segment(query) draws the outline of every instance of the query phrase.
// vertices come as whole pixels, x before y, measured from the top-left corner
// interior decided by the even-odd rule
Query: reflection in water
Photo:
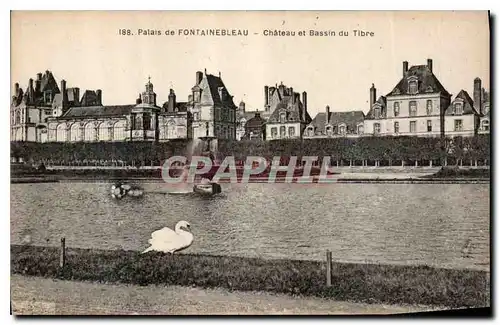
[[[148,194],[141,200],[111,200],[107,184],[75,183],[52,184],[15,184],[11,186],[11,242],[18,244],[23,243],[28,236],[34,245],[58,245],[60,237],[64,236],[68,246],[110,249],[143,250],[152,231],[166,226],[173,227],[178,220],[189,220],[195,237],[195,243],[185,252],[194,253],[271,258],[285,258],[315,260],[323,259],[327,248],[333,252],[334,259],[338,261],[437,265],[447,267],[489,268],[489,185],[485,184],[391,184],[223,184],[223,193],[214,197],[204,197],[193,195]],[[164,183],[147,183],[142,185],[147,192],[166,192],[174,190]],[[461,252],[468,241],[467,255]]]

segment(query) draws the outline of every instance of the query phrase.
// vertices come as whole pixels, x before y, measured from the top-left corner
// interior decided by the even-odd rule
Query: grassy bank
[[[144,285],[153,284],[176,285],[206,288],[221,288],[244,291],[261,291],[328,298],[339,300],[370,303],[431,305],[453,307],[490,306],[489,273],[480,271],[443,269],[438,269],[425,266],[402,266],[334,263],[332,270],[332,287],[325,287],[325,263],[310,261],[278,260],[268,260],[233,257],[207,256],[182,254],[173,256],[157,253],[143,255],[133,251],[108,251],[92,249],[67,249],[65,270],[59,270],[59,249],[54,247],[44,247],[11,245],[11,272],[17,274],[72,280],[111,283],[120,283]]]
[[[442,167],[439,171],[432,175],[424,176],[422,178],[445,178],[449,179],[458,178],[473,178],[490,179],[490,169],[463,169],[451,167]]]

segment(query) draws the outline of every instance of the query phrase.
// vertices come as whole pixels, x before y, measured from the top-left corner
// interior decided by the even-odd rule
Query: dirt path
[[[296,298],[283,295],[274,295],[266,293],[232,292],[216,289],[203,289],[172,286],[167,287],[153,286],[146,286],[110,285],[56,280],[15,275],[11,277],[11,300],[13,313],[18,315],[63,314],[80,315],[85,314],[142,315],[160,314],[165,315],[200,314],[255,314],[385,314],[414,312],[432,310],[428,307],[408,306],[374,305],[327,300],[312,298]]]

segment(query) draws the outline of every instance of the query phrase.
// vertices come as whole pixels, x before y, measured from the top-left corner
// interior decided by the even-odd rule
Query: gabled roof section
[[[476,111],[473,104],[473,101],[469,94],[465,90],[461,90],[453,100],[447,109],[445,113],[445,115],[455,115],[454,112],[454,105],[457,101],[457,99],[462,100],[463,102],[463,113],[459,115],[467,115],[472,114],[479,115],[479,112]]]
[[[295,93],[296,101],[293,105],[291,102],[291,96],[287,96],[283,98],[269,117],[268,121],[271,123],[278,123],[280,120],[280,114],[285,111],[286,115],[286,122],[301,122],[309,124],[312,120],[308,112],[305,110],[298,93]]]
[[[52,73],[53,72],[51,72],[47,70],[43,76],[42,75],[40,90],[42,92],[49,91],[49,90],[53,92],[54,93],[60,93],[60,91],[56,81]]]
[[[367,114],[366,113],[365,119],[375,119],[374,111],[374,107],[379,107],[381,108],[381,112],[380,116],[381,118],[386,116],[386,110],[387,100],[385,96],[380,96],[378,100],[374,103],[373,108],[372,106]]]
[[[445,95],[450,95],[446,89],[442,85],[437,78],[429,68],[425,65],[417,65],[410,68],[406,74],[398,83],[395,87],[387,96],[410,95],[408,91],[408,81],[412,76],[418,80],[418,94],[433,93],[442,93]]]
[[[208,85],[214,105],[218,105],[227,107],[236,108],[236,106],[233,101],[233,99],[231,95],[224,84],[221,78],[210,74],[206,74],[207,81]],[[221,98],[219,91],[220,88],[222,88],[226,95]]]
[[[130,114],[132,109],[137,105],[125,105],[103,106],[92,106],[76,107],[72,107],[62,116],[58,119],[88,118],[111,117],[120,116],[124,116]]]
[[[334,127],[334,129],[345,123],[347,132],[350,133],[356,132],[358,125],[363,123],[365,118],[364,113],[360,110],[355,111],[341,112],[330,112],[328,119],[328,124]],[[326,112],[322,112],[317,114],[313,120],[309,125],[311,125],[319,129],[323,129],[327,125],[326,120]]]

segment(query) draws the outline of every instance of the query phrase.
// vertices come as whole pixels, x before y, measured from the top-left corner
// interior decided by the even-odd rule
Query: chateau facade
[[[65,80],[61,80],[60,88],[49,70],[43,75],[39,73],[35,82],[32,78],[25,93],[16,82],[11,104],[11,141],[56,142],[67,142],[126,141],[167,141],[177,139],[185,139],[209,137],[232,139],[236,138],[236,107],[221,78],[198,71],[196,75],[196,81],[187,102],[177,102],[174,90],[170,89],[168,101],[159,107],[153,85],[149,79],[143,91],[136,100],[135,104],[125,105],[102,105],[102,90],[86,90],[80,98],[80,88],[67,88]]]
[[[178,102],[174,90],[170,89],[167,102],[158,105],[154,87],[149,79],[133,105],[102,105],[102,90],[85,90],[82,95],[78,87],[68,88],[65,79],[58,84],[52,72],[38,73],[36,79],[29,79],[28,86],[24,92],[16,82],[10,108],[11,122],[11,141],[56,142],[139,141],[167,141],[176,139],[211,138],[235,140],[248,139],[276,140],[280,139],[338,137],[383,136],[413,136],[436,137],[470,136],[490,133],[490,94],[483,88],[481,79],[477,78],[473,81],[472,96],[465,90],[461,90],[454,96],[448,92],[433,72],[433,61],[429,58],[426,65],[409,66],[407,61],[403,62],[401,79],[388,94],[377,97],[377,90],[373,83],[369,91],[369,109],[366,114],[361,110],[343,112],[333,111],[328,106],[312,119],[308,112],[306,91],[301,95],[283,84],[264,87],[264,104],[262,110],[248,111],[242,100],[237,108],[220,75],[216,76],[200,71],[196,71],[196,78],[187,101]]]

